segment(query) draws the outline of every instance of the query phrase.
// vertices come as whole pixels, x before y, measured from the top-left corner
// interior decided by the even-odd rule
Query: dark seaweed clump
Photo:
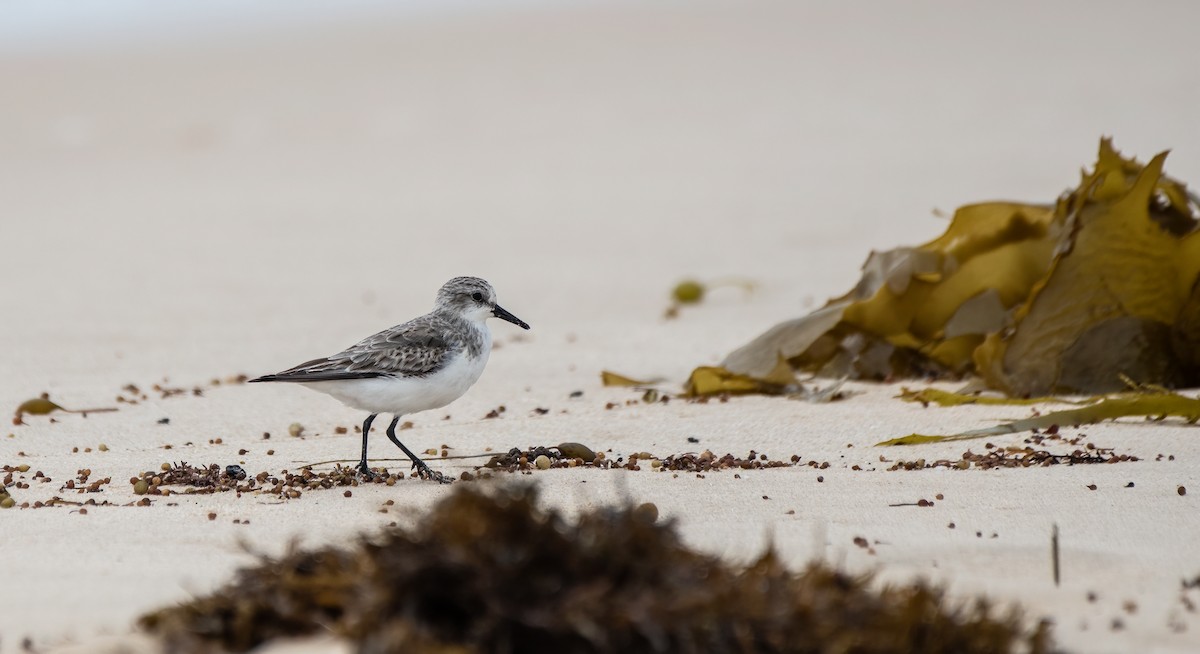
[[[921,584],[874,589],[867,578],[848,576],[822,564],[790,572],[770,550],[746,568],[685,548],[671,522],[654,521],[654,513],[627,508],[587,511],[571,524],[558,513],[538,507],[535,489],[526,487],[484,489],[461,485],[412,531],[393,529],[375,537],[364,537],[348,548],[293,552],[240,571],[232,583],[211,595],[144,616],[140,625],[163,638],[168,652],[245,651],[277,637],[331,631],[352,641],[360,652],[623,652],[793,652],[797,653],[970,652],[1050,651],[1047,625],[1026,629],[1015,610],[999,615],[982,599],[961,606],[944,600],[939,590]]]

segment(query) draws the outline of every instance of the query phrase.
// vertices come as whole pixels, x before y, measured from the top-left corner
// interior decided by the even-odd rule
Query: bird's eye
[[[481,293],[480,292],[476,292],[472,294],[473,301],[474,300],[478,302],[482,302],[483,301],[483,297]]]

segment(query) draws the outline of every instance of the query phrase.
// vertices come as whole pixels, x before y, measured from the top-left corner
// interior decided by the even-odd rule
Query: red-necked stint
[[[530,326],[497,304],[495,291],[487,281],[474,277],[457,277],[445,283],[438,292],[435,307],[430,313],[373,335],[336,354],[306,362],[284,371],[249,380],[253,382],[293,382],[326,393],[350,407],[370,412],[362,425],[362,455],[356,470],[368,478],[374,476],[367,464],[368,436],[372,422],[380,412],[395,416],[386,430],[388,438],[410,458],[420,477],[446,483],[450,480],[423,462],[397,438],[395,431],[401,416],[446,406],[462,396],[479,378],[487,362],[492,345],[492,335],[485,321],[490,317],[500,318],[528,330]]]

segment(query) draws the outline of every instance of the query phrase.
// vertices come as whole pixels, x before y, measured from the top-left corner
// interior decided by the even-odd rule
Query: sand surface
[[[167,461],[239,464],[252,473],[357,455],[359,413],[301,387],[210,384],[237,374],[262,374],[338,350],[371,333],[429,310],[435,289],[450,276],[472,273],[492,280],[504,306],[533,325],[531,333],[493,323],[498,348],[478,385],[448,409],[415,416],[404,440],[417,450],[447,444],[456,455],[576,440],[614,453],[759,452],[831,465],[705,476],[571,470],[534,473],[548,500],[572,511],[628,498],[655,502],[694,546],[742,561],[772,542],[796,566],[816,556],[893,580],[934,579],[965,596],[981,592],[1055,621],[1058,642],[1077,652],[1180,652],[1200,650],[1200,619],[1181,602],[1181,580],[1200,574],[1200,451],[1194,426],[1131,421],[1087,428],[1088,441],[1143,458],[1139,463],[1013,470],[889,472],[879,458],[956,458],[979,443],[880,451],[872,443],[911,432],[948,433],[1028,414],[1024,408],[925,409],[895,400],[896,386],[854,385],[851,400],[826,406],[757,396],[707,404],[625,405],[639,394],[600,386],[600,369],[682,381],[693,366],[712,363],[765,329],[850,288],[868,251],[928,240],[946,224],[930,211],[993,198],[1049,201],[1075,181],[1104,133],[1142,159],[1170,147],[1169,174],[1200,181],[1200,80],[1192,37],[1199,12],[1192,3],[1012,2],[994,8],[876,3],[665,4],[466,12],[453,15],[351,14],[318,25],[215,31],[172,39],[33,51],[0,48],[0,77],[7,97],[0,112],[0,409],[47,391],[67,407],[112,406],[126,384],[203,387],[203,396],[149,397],[115,413],[28,418],[29,424],[0,430],[0,464],[30,464],[29,489],[10,489],[19,502],[94,498],[118,505],[2,511],[0,652],[17,651],[26,637],[39,649],[120,650],[141,612],[218,588],[248,557],[242,544],[276,553],[289,543],[328,544],[393,521],[408,525],[449,489],[418,481],[308,494],[294,501],[224,494],[160,499],[138,508],[128,478]],[[669,287],[685,276],[751,278],[755,294],[725,289],[671,321],[662,318]],[[59,489],[83,467],[113,483],[86,497]],[[1051,524],[1062,531],[1063,584],[1050,579]],[[457,476],[472,460],[433,463]],[[381,438],[371,451],[380,460],[397,452]],[[891,507],[941,495],[933,508]],[[852,544],[857,535],[875,542],[873,554]],[[291,422],[306,426],[304,437],[288,437]]]

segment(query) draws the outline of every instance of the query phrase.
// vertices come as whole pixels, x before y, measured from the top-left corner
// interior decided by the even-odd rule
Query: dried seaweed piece
[[[1057,233],[1051,222],[1051,207],[1011,203],[987,203],[960,207],[944,235],[917,248],[901,247],[885,252],[872,252],[864,264],[862,278],[852,291],[805,317],[782,323],[728,356],[722,365],[733,372],[754,376],[767,373],[781,357],[798,370],[863,379],[875,379],[931,373],[961,372],[970,368],[972,351],[988,333],[1005,326],[1010,308],[1022,301],[1049,263]]]
[[[114,407],[76,410],[68,409],[50,400],[48,393],[42,393],[39,397],[22,402],[15,411],[13,421],[14,426],[25,424],[23,420],[25,415],[47,415],[56,411],[81,414],[85,417],[88,413],[111,412],[118,410]]]
[[[603,386],[649,386],[662,381],[657,379],[647,380],[638,380],[605,370],[600,372]]]
[[[243,652],[279,637],[328,632],[346,638],[363,654],[403,651],[464,652],[542,651],[551,652],[659,652],[800,653],[971,652],[1052,651],[1047,623],[1028,629],[1014,609],[998,613],[985,599],[963,604],[946,601],[939,590],[922,583],[878,588],[866,577],[849,576],[822,564],[791,572],[771,550],[745,568],[687,549],[669,519],[651,520],[647,511],[631,506],[586,510],[572,523],[555,511],[540,508],[535,488],[501,487],[486,493],[461,484],[411,531],[393,530],[342,547],[289,553],[240,571],[233,582],[213,594],[142,616],[141,627],[162,637],[168,652],[200,651],[217,648]]]
[[[1107,397],[1094,404],[1073,409],[1058,411],[981,429],[965,431],[957,434],[942,436],[934,436],[914,434],[877,443],[881,446],[904,445],[976,439],[985,437],[1015,433],[1046,428],[1056,425],[1074,425],[1091,424],[1123,417],[1144,416],[1159,418],[1172,417],[1183,418],[1189,423],[1200,421],[1200,399],[1191,398],[1172,392],[1146,392],[1118,393]]]
[[[706,283],[691,279],[679,282],[671,291],[671,304],[664,315],[668,318],[674,318],[678,316],[680,307],[691,304],[697,304],[703,301],[708,293],[714,289],[726,286],[734,286],[742,288],[746,293],[752,293],[755,287],[755,283],[749,280],[738,278],[727,278]]]
[[[694,370],[685,385],[685,395],[693,397],[722,394],[745,394],[754,393],[774,395],[787,393],[788,385],[734,373],[720,367],[701,367]]]
[[[991,386],[1015,396],[1061,392],[1107,392],[1121,388],[1120,375],[1166,385],[1186,385],[1200,380],[1200,370],[1186,364],[1198,355],[1188,347],[1189,337],[1172,342],[1178,319],[1199,310],[1188,303],[1198,300],[1195,256],[1200,255],[1200,239],[1193,203],[1182,184],[1162,174],[1167,152],[1155,156],[1145,167],[1116,153],[1109,139],[1103,139],[1097,165],[1075,191],[1061,199],[1055,213],[1067,227],[1048,272],[1015,313],[1013,329],[991,334],[975,354],[976,367]]]
[[[908,402],[920,402],[924,407],[932,403],[943,407],[973,404],[988,405],[1031,405],[1051,403],[1072,404],[1090,404],[1102,400],[1100,396],[1094,398],[1077,401],[1056,397],[1016,398],[984,396],[944,391],[933,388],[926,388],[918,390],[912,390],[906,387],[902,387],[901,392],[897,397]]]
[[[1065,392],[1108,392],[1120,387],[1119,374],[1171,386],[1200,384],[1200,200],[1161,172],[1165,152],[1145,166],[1119,156],[1104,138],[1094,172],[1085,175],[1080,185],[1053,205],[994,202],[960,207],[943,236],[923,245],[870,253],[856,288],[809,315],[777,325],[727,357],[720,366],[730,374],[763,380],[784,359],[794,369],[826,376],[881,380],[899,377],[958,376],[972,372],[980,373],[991,387],[1017,397]]]

